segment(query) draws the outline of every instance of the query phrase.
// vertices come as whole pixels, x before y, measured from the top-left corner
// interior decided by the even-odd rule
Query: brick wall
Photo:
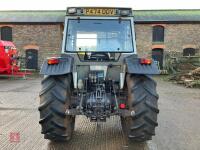
[[[197,51],[199,51],[200,45],[200,24],[170,24],[166,26],[165,37],[165,41],[166,49],[167,51],[171,51],[182,52],[184,48],[188,48],[189,47],[197,49]]]
[[[199,53],[200,45],[200,24],[164,24],[165,30],[165,41],[163,44],[159,45],[152,43],[152,24],[136,24],[135,26],[137,46],[138,55],[141,57],[150,57],[151,53],[152,47],[156,47],[163,46],[164,48],[164,52],[169,51],[182,52],[183,48],[187,48],[189,47],[197,49],[198,54]],[[38,51],[39,60],[38,64],[41,65],[43,61],[46,57],[53,56],[57,54],[60,54],[61,50],[61,43],[62,39],[63,25],[59,24],[25,24],[19,25],[10,25],[13,29],[13,40],[19,50],[25,55],[25,50],[35,46]]]
[[[14,25],[12,26],[13,30],[13,41],[17,47],[21,52],[21,54],[25,55],[25,50],[28,48],[34,48],[35,45],[36,49],[38,48],[38,65],[40,66],[45,58],[51,56],[52,56],[61,52],[61,48],[62,30],[62,26],[58,24],[48,25],[41,25],[35,24],[30,25],[26,24],[28,25]]]
[[[152,47],[155,47],[163,45],[164,49],[164,51],[173,52],[182,52],[184,48],[195,48],[197,51],[197,53],[200,53],[199,48],[200,50],[200,24],[164,24],[165,30],[165,41],[161,45],[157,43],[152,43],[152,24],[137,24],[135,25],[136,35],[137,47],[138,55],[141,56],[150,56],[151,54]]]
[[[151,52],[152,40],[152,27],[151,25],[141,24],[136,24],[135,27],[136,36],[137,52],[140,57],[144,57],[148,56]]]

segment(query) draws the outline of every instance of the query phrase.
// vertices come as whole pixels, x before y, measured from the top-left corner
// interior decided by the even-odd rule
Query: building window
[[[197,51],[193,48],[187,48],[183,49],[183,56],[194,56],[195,55],[195,51]]]
[[[3,27],[1,27],[1,40],[10,41],[12,41],[12,28],[7,26]]]
[[[164,27],[159,25],[157,26],[153,26],[153,42],[164,42]]]

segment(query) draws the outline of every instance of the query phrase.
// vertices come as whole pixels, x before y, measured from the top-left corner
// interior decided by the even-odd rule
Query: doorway
[[[38,50],[34,49],[27,49],[26,52],[26,68],[29,69],[38,69]]]
[[[152,50],[152,57],[154,60],[159,62],[160,69],[162,70],[163,68],[163,52],[164,50],[160,48],[156,48]]]

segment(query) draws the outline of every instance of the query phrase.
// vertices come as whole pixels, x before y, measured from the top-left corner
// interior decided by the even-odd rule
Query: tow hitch
[[[124,117],[126,117],[133,116],[131,117],[135,116],[135,111],[133,110],[122,109],[124,110],[120,109],[117,109],[115,113],[111,113],[110,116],[118,115]],[[77,109],[73,108],[75,109],[67,109],[65,113],[67,115],[71,116],[80,115],[84,115],[84,114],[78,107]]]

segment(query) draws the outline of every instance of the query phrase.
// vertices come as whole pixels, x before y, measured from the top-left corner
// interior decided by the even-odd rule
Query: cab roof
[[[130,8],[111,7],[68,7],[66,13],[67,16],[88,16],[105,17],[128,17],[133,16],[132,9]]]

